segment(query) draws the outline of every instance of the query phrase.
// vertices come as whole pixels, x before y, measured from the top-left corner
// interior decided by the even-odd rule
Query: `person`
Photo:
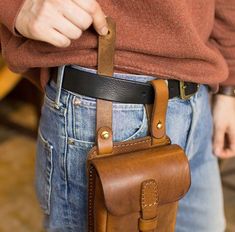
[[[38,84],[40,78],[45,94],[44,104],[42,110],[37,147],[36,182],[38,198],[45,214],[45,228],[49,231],[87,231],[87,200],[86,155],[95,143],[96,98],[63,88],[63,77],[72,82],[74,78],[70,78],[63,73],[66,69],[72,72],[84,73],[88,76],[97,72],[97,35],[106,35],[108,31],[106,16],[111,16],[117,24],[117,36],[114,67],[114,78],[142,83],[157,78],[167,79],[169,83],[174,83],[174,91],[183,84],[185,89],[176,97],[169,99],[167,115],[167,132],[173,143],[177,143],[185,149],[191,166],[192,182],[191,188],[187,196],[180,201],[176,227],[176,232],[222,232],[225,228],[223,202],[217,157],[228,158],[235,155],[235,92],[235,0],[196,0],[192,1],[170,0],[109,1],[105,0],[0,0],[1,40],[2,53],[10,68],[15,72],[22,73]],[[122,141],[145,136],[148,132],[148,121],[143,103],[131,103],[113,102],[113,133],[114,141]],[[213,90],[213,119],[211,115],[210,102],[208,90]],[[187,94],[187,86],[195,90],[195,85],[200,88]]]

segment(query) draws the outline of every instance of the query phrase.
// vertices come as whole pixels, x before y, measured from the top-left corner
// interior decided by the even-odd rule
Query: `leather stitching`
[[[150,138],[142,141],[135,142],[133,143],[134,142],[126,144],[121,144],[115,145],[112,147],[116,148],[121,147],[125,147],[134,145],[144,143],[146,143],[152,140]],[[93,150],[90,154],[90,158],[94,158],[97,152],[97,147],[94,147],[94,152]]]
[[[157,205],[158,205],[159,201],[158,188],[158,186],[156,182],[152,180],[151,180],[147,182],[146,182],[143,187],[142,198],[142,204],[143,204],[142,206],[143,208],[150,207]],[[148,185],[154,185],[154,194],[156,195],[155,202],[151,204],[146,204],[145,201],[146,203],[145,198],[145,191],[144,191],[147,187],[148,189]]]

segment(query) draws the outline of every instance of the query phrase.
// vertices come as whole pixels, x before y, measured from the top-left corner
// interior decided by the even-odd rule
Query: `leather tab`
[[[113,148],[112,124],[112,101],[108,101],[100,99],[97,99],[97,104],[96,123],[97,139],[98,153],[101,155],[111,153]],[[109,33],[105,36],[99,36],[98,57],[98,74],[112,77],[113,73],[114,65],[115,40],[116,34],[116,29],[114,21],[111,18],[107,17],[107,21],[109,30]],[[102,139],[101,132],[106,130],[109,132],[109,139]]]
[[[108,127],[102,127],[98,130],[97,135],[97,141],[98,153],[101,154],[107,154],[112,153],[113,150],[112,129]],[[105,135],[109,136],[107,137],[109,138],[105,138]]]
[[[139,221],[139,230],[144,232],[145,231],[154,231],[157,227],[157,218],[149,219],[150,220],[140,218]]]
[[[140,231],[148,231],[150,232],[157,228],[157,209],[159,202],[159,197],[157,183],[154,179],[149,179],[151,180],[147,180],[142,183],[141,194],[141,207],[142,217],[139,221],[139,227]]]
[[[113,75],[114,63],[115,44],[116,36],[116,26],[114,21],[109,17],[106,18],[108,25],[109,31],[107,35],[105,36],[99,36],[99,42],[98,40],[99,45],[98,52],[98,74],[106,76],[111,76]]]
[[[112,123],[112,102],[110,101],[106,101],[101,99],[97,99],[96,119],[97,136],[97,140],[98,154],[102,155],[104,154],[111,153],[113,148],[113,142]],[[104,139],[102,139],[102,132],[105,132],[103,131],[107,131],[109,134],[108,138]]]
[[[168,87],[165,81],[163,80],[154,80],[150,82],[153,86],[155,93],[155,98],[152,112],[151,123],[151,130],[152,142],[153,146],[155,144],[164,143],[167,138],[166,133],[166,117],[168,102],[169,94]]]

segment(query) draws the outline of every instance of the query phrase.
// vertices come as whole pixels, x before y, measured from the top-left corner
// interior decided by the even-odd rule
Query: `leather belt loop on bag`
[[[96,120],[97,140],[97,144],[100,155],[104,154],[111,153],[113,148],[113,144],[112,121],[112,101],[103,100],[101,99],[97,99],[97,109]],[[116,27],[114,22],[111,18],[107,17],[107,21],[109,29],[108,35],[104,36],[99,36],[98,55],[98,74],[111,77],[113,76],[114,62],[115,43],[116,35]]]
[[[166,135],[166,118],[168,102],[169,94],[167,85],[165,81],[163,80],[153,80],[151,82],[154,88],[155,92],[155,98],[152,111],[151,119],[151,127],[152,145],[162,144],[167,143],[169,142],[169,138]]]
[[[154,104],[145,104],[145,108],[148,122],[148,128],[152,138],[152,145],[162,144],[167,143],[169,142],[169,138],[166,135],[166,118],[167,110],[169,95],[169,91],[166,82],[163,80],[155,80],[151,81],[151,83],[154,89],[155,93],[155,95]]]

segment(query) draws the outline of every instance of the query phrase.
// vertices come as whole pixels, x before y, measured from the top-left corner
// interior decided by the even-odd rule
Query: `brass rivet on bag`
[[[159,121],[157,124],[157,129],[161,129],[162,127],[162,123]]]
[[[104,131],[101,133],[101,137],[104,139],[109,139],[110,135],[108,131]]]

